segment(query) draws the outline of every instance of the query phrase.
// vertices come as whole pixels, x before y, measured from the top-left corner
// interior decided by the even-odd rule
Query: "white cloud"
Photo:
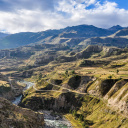
[[[17,32],[34,31],[34,32],[41,31],[48,29],[57,29],[62,28],[67,26],[71,26],[81,24],[87,24],[94,25],[98,27],[105,27],[105,28],[113,26],[118,24],[124,26],[128,26],[128,20],[127,16],[128,14],[128,10],[123,9],[119,9],[116,3],[114,2],[109,2],[107,1],[102,4],[97,0],[50,0],[43,2],[44,7],[40,7],[39,3],[35,3],[36,7],[36,9],[34,5],[33,8],[32,8],[25,6],[25,0],[22,0],[23,2],[18,10],[16,6],[15,11],[7,11],[1,10],[0,13],[0,31],[6,30],[8,32],[15,33]],[[94,8],[87,9],[90,5],[94,5]],[[30,5],[30,0],[26,0]],[[38,0],[38,2],[40,1],[42,0]],[[21,0],[17,0],[20,1],[21,3]],[[53,5],[48,5],[51,4]]]

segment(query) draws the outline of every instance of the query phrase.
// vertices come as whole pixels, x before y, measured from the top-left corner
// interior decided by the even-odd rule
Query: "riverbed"
[[[58,114],[52,114],[52,111],[42,110],[38,111],[44,114],[45,128],[72,128],[72,127],[69,121],[67,120],[62,116]],[[26,86],[24,89],[24,91],[35,85],[34,83],[25,81],[19,81],[21,82],[27,85]],[[12,103],[16,105],[17,105],[21,102],[22,96],[21,94],[20,96],[16,97],[14,101]]]
[[[20,81],[21,83],[26,84],[26,86],[23,91],[27,90],[28,89],[34,85],[36,85],[34,83],[25,81]],[[19,96],[14,98],[16,99],[15,100],[11,102],[16,105],[17,105],[21,102],[22,96],[22,95]]]
[[[54,112],[54,115],[52,111],[43,110],[38,111],[44,114],[45,126],[45,128],[72,128],[70,122],[67,120],[62,116],[61,115],[56,113],[56,115]]]

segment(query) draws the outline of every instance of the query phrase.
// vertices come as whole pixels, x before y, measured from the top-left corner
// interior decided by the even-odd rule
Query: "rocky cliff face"
[[[128,114],[128,80],[126,79],[119,80],[113,79],[108,79],[104,80],[98,79],[95,81],[94,81],[92,85],[88,88],[87,92],[91,94],[91,95],[95,95],[99,97],[101,97],[108,101],[108,105],[112,108],[119,111],[124,114]]]
[[[0,127],[3,128],[44,128],[44,121],[43,114],[34,112],[34,111],[26,109],[21,108],[12,104],[8,101],[2,98],[0,98]]]
[[[82,51],[76,54],[76,58],[80,59],[81,58],[87,58],[91,57],[92,54],[100,52],[99,53],[103,50],[103,47],[102,46],[94,45],[90,45]]]
[[[32,97],[29,99],[25,100],[24,99],[20,105],[24,107],[29,108],[33,110],[37,110],[44,109],[57,111],[62,112],[69,112],[70,109],[73,109],[78,107],[81,106],[80,98],[79,96],[77,97],[74,93],[68,92],[69,93],[64,93],[59,95],[57,98],[51,97],[48,98],[44,97]]]

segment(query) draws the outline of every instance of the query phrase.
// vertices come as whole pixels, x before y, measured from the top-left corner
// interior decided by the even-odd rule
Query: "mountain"
[[[79,45],[87,46],[88,45],[93,45],[97,44],[95,45],[110,46],[114,46],[118,47],[123,48],[128,46],[128,28],[123,28],[125,29],[122,29],[109,36],[103,37],[94,37],[86,39],[80,42]]]
[[[115,36],[119,36],[117,37],[122,36],[128,36],[128,27],[126,28],[116,32],[114,35]]]
[[[91,37],[104,36],[110,35],[112,33],[111,30],[104,29],[95,27],[96,26],[90,25],[77,25],[79,26],[74,26],[65,28],[64,31],[63,35],[60,37],[71,38],[86,37],[87,38]]]
[[[4,49],[15,48],[21,46],[27,45],[31,43],[34,43],[40,40],[49,37],[47,36],[51,36],[59,33],[57,32],[59,31],[53,30],[49,30],[47,31],[34,33],[32,32],[24,32],[13,34],[10,35],[0,40],[0,45],[1,45],[0,49]]]
[[[79,43],[81,41],[88,38],[95,37],[107,36],[112,34],[117,31],[116,30],[98,28],[92,25],[79,25],[77,26],[67,27],[63,29],[55,30],[50,30],[39,32],[25,32],[13,34],[9,35],[4,38],[3,37],[0,41],[0,49],[16,48],[17,47],[27,45],[33,43],[50,43],[54,44],[59,43],[65,43],[66,45],[67,41],[69,45],[75,43],[75,45]],[[71,42],[74,41],[73,43]]]
[[[4,37],[8,36],[8,34],[2,33],[0,31],[0,39],[4,38]]]
[[[121,30],[125,28],[119,25],[115,25],[117,26],[114,26],[108,29],[108,30],[115,31],[115,32]]]
[[[114,37],[116,38],[111,37],[107,37],[103,38],[99,37],[94,37],[96,38],[90,38],[83,41],[78,44],[81,45],[85,46],[92,45],[96,45],[109,46],[113,46],[123,48],[127,46],[128,44],[128,39],[126,38]]]

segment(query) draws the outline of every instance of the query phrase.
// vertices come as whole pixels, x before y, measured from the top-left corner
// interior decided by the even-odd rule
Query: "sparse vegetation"
[[[119,72],[118,68],[116,71],[117,75]]]

